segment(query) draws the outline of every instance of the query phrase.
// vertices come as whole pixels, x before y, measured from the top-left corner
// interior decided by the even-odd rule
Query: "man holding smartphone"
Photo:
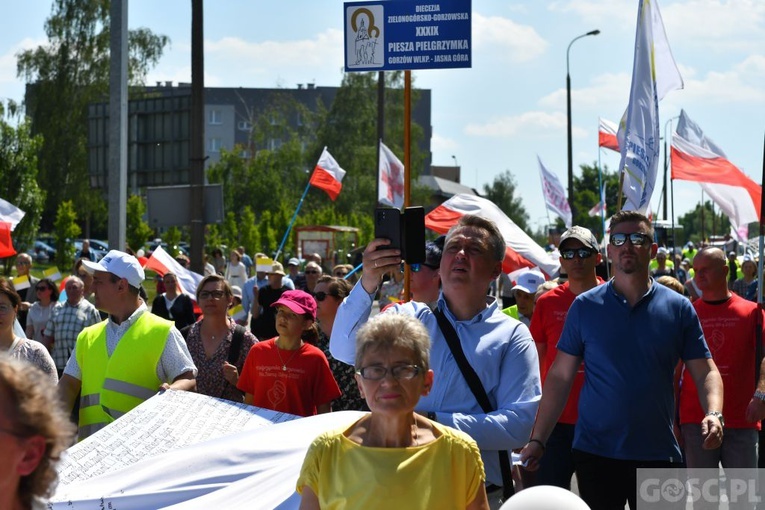
[[[502,313],[500,304],[485,295],[487,287],[500,273],[506,247],[505,239],[493,222],[474,215],[464,215],[446,236],[440,267],[442,290],[435,311],[423,303],[413,302],[398,304],[388,308],[382,313],[403,313],[417,317],[426,326],[432,339],[431,363],[436,375],[435,382],[430,393],[419,400],[416,410],[434,420],[467,433],[478,443],[485,466],[490,500],[499,501],[503,483],[498,452],[522,447],[528,439],[541,395],[541,388],[537,352],[528,328],[518,321]],[[401,250],[387,248],[389,240],[378,238],[369,243],[363,255],[364,272],[361,279],[338,309],[330,341],[330,351],[335,358],[350,365],[355,361],[355,332],[369,317],[374,297],[384,274],[401,264]],[[461,349],[488,396],[493,412],[485,412],[463,376],[437,318],[439,312],[456,332]]]

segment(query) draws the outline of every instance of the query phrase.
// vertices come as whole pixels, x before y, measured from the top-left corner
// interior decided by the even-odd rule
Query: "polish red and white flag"
[[[309,184],[325,191],[334,202],[342,189],[342,181],[347,171],[342,169],[334,158],[329,152],[325,146],[309,181]]]
[[[537,267],[541,270],[550,278],[556,278],[561,267],[558,261],[552,257],[519,227],[497,206],[491,201],[474,195],[458,194],[446,201],[425,216],[425,227],[443,235],[460,220],[463,215],[472,214],[493,221],[497,226],[505,239],[506,247],[502,270],[507,274],[522,268],[532,268]]]
[[[620,152],[619,144],[617,136],[618,129],[618,125],[611,121],[599,117],[599,130],[598,135],[599,143],[599,147],[603,147],[618,152]]]
[[[184,267],[180,264],[168,253],[160,246],[157,246],[148,260],[144,268],[153,270],[162,276],[168,272],[174,273],[179,284],[182,292],[192,298],[196,302],[196,290],[203,277],[203,276]]]
[[[719,146],[706,136],[699,126],[690,119],[682,109],[676,132],[673,134],[670,154],[672,179],[698,182],[704,190],[728,217],[736,229],[750,223],[759,221],[762,189],[760,184],[753,180],[731,162]]]

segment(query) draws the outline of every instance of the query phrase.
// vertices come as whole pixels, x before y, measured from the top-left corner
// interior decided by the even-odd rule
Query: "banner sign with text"
[[[471,0],[445,0],[429,2],[405,0],[395,0],[382,2],[348,2],[344,3],[345,15],[345,72],[455,68],[471,68]]]

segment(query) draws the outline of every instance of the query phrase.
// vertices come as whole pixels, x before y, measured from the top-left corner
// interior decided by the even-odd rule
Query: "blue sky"
[[[574,167],[596,162],[598,116],[617,122],[628,102],[638,0],[477,0],[473,2],[473,68],[414,72],[415,86],[432,89],[433,163],[451,166],[455,157],[462,169],[462,183],[479,189],[506,170],[513,172],[532,227],[547,223],[536,156],[566,184],[566,47],[574,37],[598,28],[602,34],[577,41],[570,50]],[[681,107],[725,151],[731,161],[760,183],[765,127],[765,0],[661,0],[660,5],[669,42],[685,83],[685,89],[670,92],[659,106],[663,135],[665,121],[680,114]],[[206,86],[295,88],[298,83],[314,82],[317,86],[338,86],[343,76],[343,9],[340,0],[263,2],[250,0],[207,1],[205,7]],[[159,80],[190,81],[190,2],[186,0],[129,0],[129,27],[146,27],[170,37],[172,42],[160,63],[148,76],[149,84]],[[22,99],[23,84],[16,76],[16,52],[45,42],[43,24],[50,11],[50,1],[24,0],[4,6],[5,25],[0,33],[0,98]],[[697,184],[677,182],[675,186],[675,211],[678,216],[694,206],[702,196]],[[603,150],[601,161],[612,170],[618,166],[619,155]],[[660,188],[658,184],[652,205],[657,211]]]

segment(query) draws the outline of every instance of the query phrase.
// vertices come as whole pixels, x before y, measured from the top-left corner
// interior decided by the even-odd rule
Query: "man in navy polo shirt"
[[[679,360],[683,360],[699,390],[699,399],[705,415],[701,423],[701,438],[704,448],[719,448],[722,442],[723,426],[722,410],[723,396],[721,377],[707,347],[698,318],[689,300],[653,281],[649,274],[649,263],[659,247],[653,242],[653,227],[646,217],[634,211],[621,211],[611,219],[608,255],[612,261],[613,279],[578,296],[569,310],[555,360],[548,372],[534,430],[521,455],[531,470],[536,469],[548,439],[563,408],[579,365],[584,361],[585,381],[580,394],[579,411],[573,446],[574,461],[581,498],[594,510],[623,508],[627,501],[632,509],[636,508],[636,476],[638,468],[667,468],[677,466],[682,456],[673,431],[674,408],[673,375]]]

